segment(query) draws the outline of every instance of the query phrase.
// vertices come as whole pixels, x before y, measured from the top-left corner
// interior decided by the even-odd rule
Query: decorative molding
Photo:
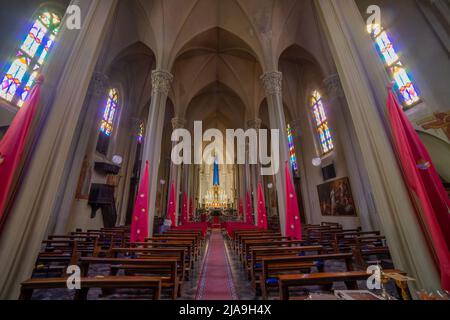
[[[109,77],[105,74],[100,72],[94,72],[91,79],[88,90],[88,93],[94,97],[99,98],[103,97],[106,93],[108,81],[109,81]]]
[[[325,78],[323,82],[326,87],[327,91],[328,100],[331,101],[336,100],[334,99],[344,98],[345,96],[340,79],[338,74],[333,74]]]
[[[258,130],[261,128],[262,120],[258,118],[255,119],[251,120],[250,119],[247,123],[248,128],[252,128]]]
[[[160,70],[154,70],[152,73],[152,95],[159,94],[159,93],[163,94],[167,96],[170,90],[172,81],[173,81],[173,75],[170,73],[166,71]]]
[[[290,122],[290,125],[293,131],[294,136],[297,137],[301,137],[302,135],[302,131],[301,120],[299,119],[297,119]]]
[[[180,129],[185,127],[187,121],[185,119],[181,118],[173,118],[171,121],[173,130]]]
[[[268,72],[266,73],[262,76],[261,77],[266,95],[274,95],[281,94],[282,92],[282,73],[278,71],[274,71],[272,72]]]

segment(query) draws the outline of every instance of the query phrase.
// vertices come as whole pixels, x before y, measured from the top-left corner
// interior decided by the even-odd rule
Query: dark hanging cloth
[[[91,190],[88,203],[92,209],[91,218],[95,218],[98,210],[101,209],[105,229],[106,228],[110,228],[116,226],[117,214],[115,204],[114,191],[114,187],[108,185],[100,184],[92,184]]]

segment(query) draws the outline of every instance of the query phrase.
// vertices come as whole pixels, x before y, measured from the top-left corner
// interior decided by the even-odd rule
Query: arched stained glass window
[[[291,166],[293,170],[296,174],[298,173],[298,169],[296,153],[294,144],[294,140],[293,131],[290,125],[288,123],[287,127],[287,131],[288,143],[290,155],[290,160]]]
[[[119,100],[119,96],[117,90],[113,88],[114,89],[110,89],[108,96],[107,104],[106,104],[101,123],[100,131],[107,136],[110,136],[113,130],[115,116],[118,110]]]
[[[311,104],[314,117],[316,123],[315,123],[323,153],[328,153],[332,151],[334,147],[332,136],[329,127],[327,117],[325,112],[321,95],[318,91],[314,91],[312,96],[312,100]]]
[[[11,103],[15,104],[19,107],[23,106],[24,101],[26,100],[31,89],[33,87],[41,69],[45,62],[49,52],[53,46],[57,35],[60,29],[61,19],[58,15],[52,12],[47,11],[40,14],[35,21],[25,39],[19,48],[2,80],[0,88],[0,97]]]
[[[144,121],[140,121],[138,134],[137,137],[139,143],[142,143],[143,141],[144,134],[145,130],[145,126]]]
[[[409,108],[420,102],[420,97],[416,87],[412,81],[400,59],[400,58],[396,51],[394,46],[385,30],[380,25],[374,24],[368,26],[368,32],[372,37],[376,43],[378,52],[383,59],[396,85],[396,90],[405,108]]]

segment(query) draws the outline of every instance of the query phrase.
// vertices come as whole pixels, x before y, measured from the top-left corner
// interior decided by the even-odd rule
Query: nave
[[[141,243],[130,243],[128,228],[120,227],[96,231],[74,232],[66,236],[51,235],[42,244],[42,250],[37,258],[32,278],[22,283],[21,300],[116,300],[136,299],[227,300],[342,300],[346,290],[365,290],[351,293],[360,295],[359,299],[410,299],[407,287],[407,278],[401,279],[406,273],[394,269],[384,237],[378,232],[363,232],[359,229],[347,230],[334,223],[304,226],[304,240],[298,240],[283,236],[278,231],[259,229],[245,222],[222,222],[220,227],[209,227],[205,224],[191,224],[169,230],[162,234],[157,234]],[[368,293],[366,280],[372,275],[366,271],[368,264],[378,264],[382,269],[382,287]],[[80,267],[81,290],[68,289],[68,283],[76,284],[66,274],[67,267]]]

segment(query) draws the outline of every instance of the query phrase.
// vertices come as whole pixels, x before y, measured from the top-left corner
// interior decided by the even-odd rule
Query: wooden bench
[[[349,290],[358,290],[357,281],[365,281],[372,275],[364,271],[350,271],[348,272],[313,273],[307,274],[296,274],[280,275],[278,279],[280,300],[289,300],[290,288],[295,287],[320,285],[327,284],[332,284],[335,282],[344,282]],[[393,270],[385,270],[386,273],[396,273],[405,274],[404,272]]]
[[[257,247],[288,247],[301,246],[305,244],[306,243],[302,240],[251,240],[245,242],[241,260],[243,261],[249,257],[252,248]]]
[[[325,261],[334,260],[343,260],[345,263],[347,271],[353,271],[353,255],[350,253],[343,253],[339,254],[324,254],[318,255],[296,256],[281,256],[263,257],[261,260],[262,270],[259,277],[259,282],[263,299],[267,299],[268,295],[268,287],[274,284],[278,284],[277,280],[278,276],[284,273],[294,274],[297,273],[309,273],[309,272],[312,267],[316,267],[319,272],[324,272],[324,265]],[[308,272],[301,272],[306,269],[310,269]]]
[[[173,257],[178,258],[180,262],[184,262],[179,264],[179,274],[184,275],[186,280],[189,280],[189,276],[191,271],[191,260],[187,258],[187,250],[183,248],[112,248],[112,257],[117,258],[119,254],[134,255],[138,258],[143,258],[162,257]]]
[[[157,277],[146,277],[134,276],[130,277],[124,276],[118,277],[106,276],[104,277],[83,277],[80,279],[81,285],[81,289],[76,291],[74,298],[74,300],[87,300],[88,291],[93,288],[108,289],[118,289],[122,288],[133,289],[151,289],[153,292],[153,300],[159,300],[161,296],[162,284],[162,280]],[[45,279],[31,279],[26,281],[21,284],[21,289],[20,300],[31,300],[34,290],[47,289],[60,289],[67,288],[67,278],[47,278]]]
[[[253,288],[257,288],[258,284],[259,274],[262,270],[262,266],[261,262],[264,257],[276,256],[279,257],[283,256],[286,257],[298,256],[300,254],[304,254],[308,252],[312,252],[321,253],[323,248],[320,246],[307,246],[303,247],[256,247],[251,249],[251,257],[246,266],[246,270],[248,277],[252,284]]]
[[[141,273],[147,275],[149,274],[162,278],[162,289],[169,288],[172,294],[172,299],[176,299],[181,292],[183,280],[183,275],[178,275],[178,264],[181,263],[178,258],[168,257],[160,257],[140,259],[108,258],[101,258],[88,257],[84,258],[80,258],[80,265],[83,278],[88,276],[88,274],[90,265],[95,264],[110,265],[110,275],[117,275],[120,270],[124,270],[128,273]]]

